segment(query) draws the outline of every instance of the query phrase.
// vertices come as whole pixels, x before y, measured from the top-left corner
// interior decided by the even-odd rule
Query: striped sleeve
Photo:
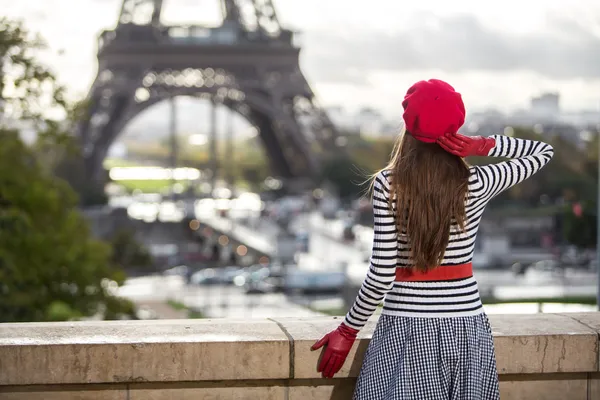
[[[471,184],[471,192],[474,197],[490,199],[513,186],[527,179],[539,171],[552,159],[554,151],[552,146],[543,142],[516,138],[500,135],[492,135],[496,142],[495,147],[490,150],[489,156],[511,158],[511,160],[494,164],[474,167],[472,170],[476,178]]]
[[[388,172],[381,172],[374,179],[373,203],[374,223],[374,237],[369,269],[366,277],[362,284],[356,299],[353,305],[345,317],[344,323],[355,329],[361,329],[372,315],[387,293],[392,289],[397,265],[397,230],[393,213],[389,210],[389,187]]]

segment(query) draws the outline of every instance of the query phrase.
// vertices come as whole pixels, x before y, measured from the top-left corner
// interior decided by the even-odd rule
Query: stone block
[[[0,324],[0,385],[60,384],[224,380],[265,379],[289,378],[290,352],[288,339],[275,322],[266,320],[220,320],[127,321],[111,322],[106,321],[66,323]]]
[[[600,312],[583,312],[581,313],[568,313],[560,314],[566,317],[573,319],[589,327],[593,330],[600,335]],[[600,351],[598,351],[599,359],[599,370],[600,368]],[[599,341],[599,348],[600,346],[600,339]],[[600,399],[600,396],[597,398]]]
[[[316,341],[339,325],[344,317],[309,317],[307,318],[281,318],[275,319],[290,336],[292,340],[294,358],[292,367],[294,379],[310,379],[321,378],[321,374],[317,372],[317,365],[323,349],[312,351],[310,348]],[[356,377],[360,371],[365,352],[367,348],[378,318],[372,318],[360,332],[358,338],[353,347],[343,367],[335,376],[337,378],[352,377]]]
[[[537,314],[533,315],[490,315],[490,320],[494,336],[498,370],[499,374],[556,373],[563,372],[585,372],[598,371],[598,335],[594,330],[571,318],[557,314]]]

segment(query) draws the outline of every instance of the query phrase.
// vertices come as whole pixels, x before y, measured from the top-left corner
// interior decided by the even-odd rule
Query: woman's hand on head
[[[472,139],[466,136],[459,134],[452,134],[446,133],[445,135],[438,138],[437,143],[446,151],[452,154],[462,157],[466,157],[470,155],[469,152],[472,146]]]
[[[484,138],[480,136],[466,136],[466,135],[446,133],[445,135],[438,138],[437,143],[446,151],[459,157],[478,156],[487,156],[491,149],[495,147],[495,140],[492,138]]]

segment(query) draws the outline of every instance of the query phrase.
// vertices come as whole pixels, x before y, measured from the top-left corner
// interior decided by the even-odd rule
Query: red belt
[[[472,263],[468,263],[464,264],[447,266],[439,266],[427,272],[422,272],[412,268],[396,268],[396,274],[395,281],[439,281],[461,279],[472,277],[473,275]]]

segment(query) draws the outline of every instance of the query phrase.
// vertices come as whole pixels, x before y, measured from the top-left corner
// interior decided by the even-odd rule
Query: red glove
[[[495,140],[492,138],[486,138],[479,136],[467,136],[459,134],[454,134],[446,133],[445,135],[438,138],[437,143],[446,151],[450,153],[461,157],[474,156],[487,156],[490,150],[495,147]]]
[[[358,330],[349,327],[342,323],[337,329],[331,332],[326,335],[312,346],[310,350],[316,350],[326,345],[325,349],[317,369],[318,372],[322,372],[323,378],[330,378],[341,369],[347,357],[358,334]]]

